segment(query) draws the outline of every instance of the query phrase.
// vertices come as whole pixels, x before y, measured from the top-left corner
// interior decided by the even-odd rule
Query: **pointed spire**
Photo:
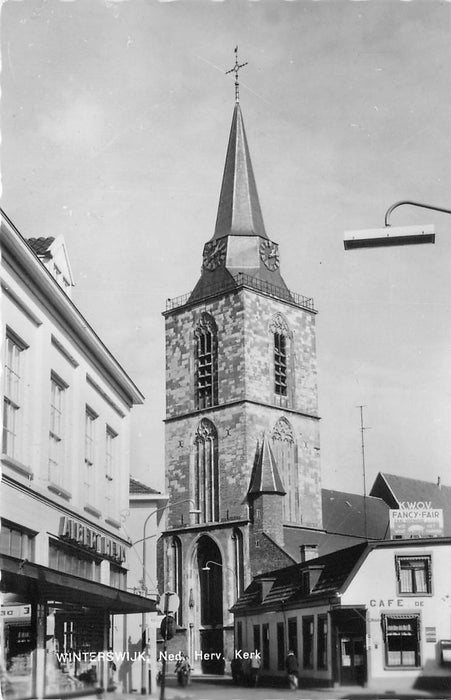
[[[236,102],[234,110],[226,158],[215,229],[214,239],[229,235],[256,235],[267,238],[250,157],[240,106]]]
[[[248,493],[251,495],[257,495],[263,493],[276,493],[282,495],[286,494],[282,481],[279,474],[275,458],[266,436],[263,436],[262,444],[257,446],[254,468]]]

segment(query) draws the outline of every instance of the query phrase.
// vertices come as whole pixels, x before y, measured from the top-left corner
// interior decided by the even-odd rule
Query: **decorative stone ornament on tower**
[[[204,247],[201,275],[192,293],[169,302],[164,314],[166,325],[166,412],[165,429],[167,489],[170,497],[167,513],[167,529],[159,545],[159,574],[161,590],[172,590],[179,595],[181,603],[177,615],[178,631],[171,642],[173,650],[185,649],[194,665],[206,672],[220,672],[223,667],[214,652],[230,659],[233,653],[233,617],[229,610],[252,576],[295,561],[284,549],[284,527],[322,527],[316,367],[315,312],[312,299],[290,292],[281,275],[278,246],[266,235],[240,107],[236,98],[230,133],[214,234]]]

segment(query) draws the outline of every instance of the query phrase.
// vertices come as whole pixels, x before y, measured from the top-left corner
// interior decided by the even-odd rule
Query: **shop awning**
[[[151,612],[156,612],[156,601],[92,581],[12,557],[5,555],[0,555],[0,565],[2,573],[2,589],[20,592],[42,601],[51,600],[80,604],[87,607],[99,608],[112,614],[121,614]]]

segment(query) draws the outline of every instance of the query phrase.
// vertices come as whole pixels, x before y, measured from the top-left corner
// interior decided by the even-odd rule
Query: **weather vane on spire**
[[[238,77],[239,73],[239,70],[248,64],[248,62],[242,63],[244,64],[239,64],[238,59],[238,46],[236,46],[234,50],[235,54],[235,66],[231,69],[225,72],[226,74],[235,73],[235,102],[239,104],[239,81]]]

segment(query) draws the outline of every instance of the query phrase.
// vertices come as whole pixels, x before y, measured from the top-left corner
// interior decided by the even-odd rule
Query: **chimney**
[[[318,557],[318,544],[304,544],[300,546],[300,552],[301,562],[303,563],[310,560]]]

